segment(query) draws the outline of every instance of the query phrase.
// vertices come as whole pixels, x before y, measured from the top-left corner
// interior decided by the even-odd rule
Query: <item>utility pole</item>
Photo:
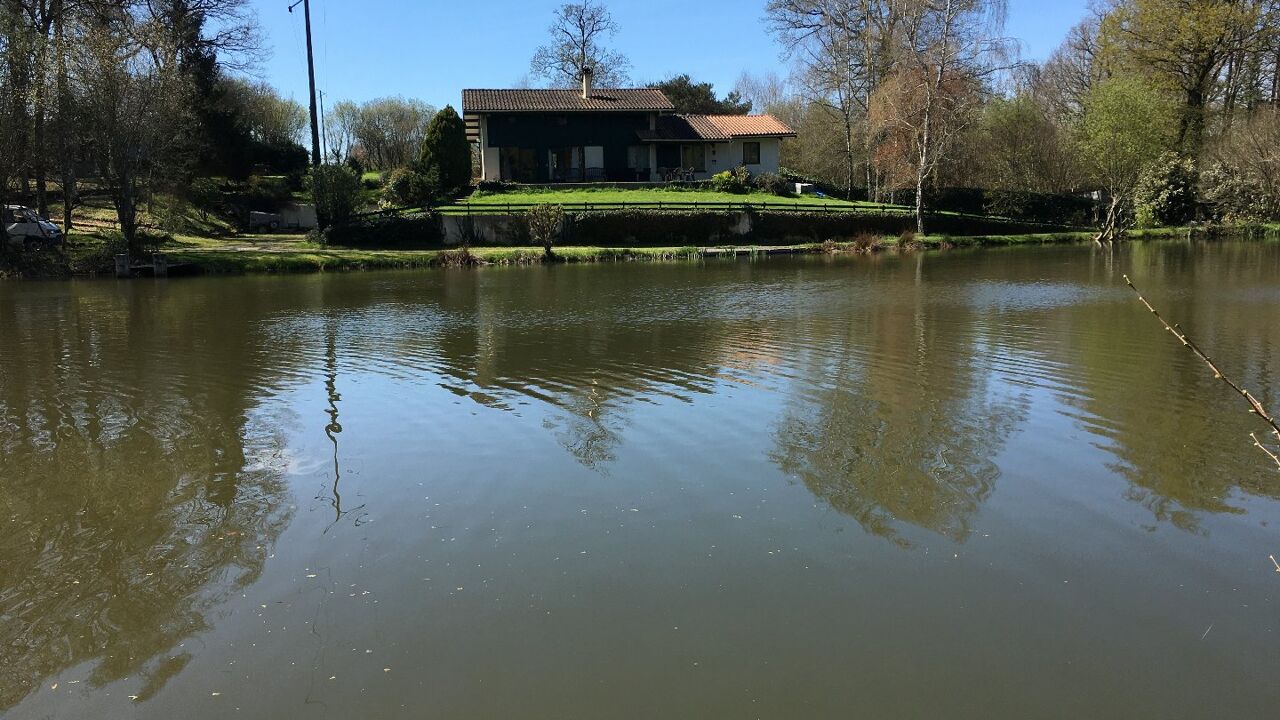
[[[309,106],[310,112],[312,143],[312,164],[318,167],[321,163],[320,136],[318,122],[314,65],[309,4],[309,0],[298,0],[287,8],[291,14],[298,4],[303,4],[307,53],[309,84],[310,102]]]

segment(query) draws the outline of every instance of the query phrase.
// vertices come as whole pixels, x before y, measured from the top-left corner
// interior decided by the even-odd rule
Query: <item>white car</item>
[[[4,227],[9,243],[26,247],[57,244],[62,238],[62,231],[57,225],[42,219],[32,209],[18,205],[5,205],[0,216],[0,223]]]

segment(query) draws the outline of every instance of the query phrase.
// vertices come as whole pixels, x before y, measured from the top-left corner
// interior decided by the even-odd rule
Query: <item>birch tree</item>
[[[875,140],[871,126],[865,122],[875,90],[887,75],[895,54],[902,0],[771,0],[766,7],[766,23],[783,45],[785,57],[800,64],[795,80],[807,101],[825,108],[828,115],[836,120],[843,136],[844,182],[846,193],[851,195],[858,169],[857,154],[861,150],[865,183],[869,194],[875,196],[876,175],[871,153]]]
[[[904,0],[902,21],[903,43],[893,70],[895,81],[890,92],[881,94],[882,115],[891,128],[910,139],[910,157],[915,183],[915,209],[917,233],[925,233],[925,182],[944,158],[952,140],[973,119],[972,106],[976,92],[980,92],[994,73],[1009,68],[1010,41],[1001,35],[1007,9],[1007,0]]]

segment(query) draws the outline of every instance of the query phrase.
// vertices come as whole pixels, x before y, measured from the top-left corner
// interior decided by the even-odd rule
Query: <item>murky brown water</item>
[[[0,714],[13,718],[840,718],[861,717],[1058,718],[1274,717],[1280,710],[1280,578],[1268,556],[1280,551],[1280,476],[1246,440],[1253,419],[1139,307],[1119,279],[1125,271],[1272,407],[1280,407],[1280,244],[1135,245],[1112,256],[1081,246],[862,258],[129,282],[0,283]]]

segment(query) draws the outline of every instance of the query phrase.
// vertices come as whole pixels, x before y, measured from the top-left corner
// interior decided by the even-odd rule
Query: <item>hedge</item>
[[[729,238],[741,214],[736,212],[717,211],[618,210],[575,214],[569,217],[565,225],[563,244],[586,245],[627,245],[648,246],[703,245],[722,237]]]
[[[1073,226],[1086,226],[1093,224],[1094,202],[1089,196],[1072,194],[1050,194],[1020,191],[973,188],[926,188],[925,197],[927,210],[999,216],[1023,221]],[[915,190],[902,190],[894,193],[892,202],[913,207],[915,200]]]
[[[349,247],[373,247],[428,246],[439,245],[443,239],[439,218],[433,213],[424,212],[413,214],[394,216],[373,216],[330,227],[322,233],[322,244]]]
[[[864,233],[876,235],[898,235],[905,231],[914,231],[916,227],[914,215],[901,213],[865,212],[849,212],[835,213],[821,212],[805,213],[761,211],[754,213],[753,234],[757,239],[772,241],[799,239],[816,242],[834,238],[850,238]],[[998,219],[945,214],[930,214],[926,217],[925,228],[927,233],[937,235],[987,235],[1041,233],[1064,229],[1058,226],[1023,223]]]

